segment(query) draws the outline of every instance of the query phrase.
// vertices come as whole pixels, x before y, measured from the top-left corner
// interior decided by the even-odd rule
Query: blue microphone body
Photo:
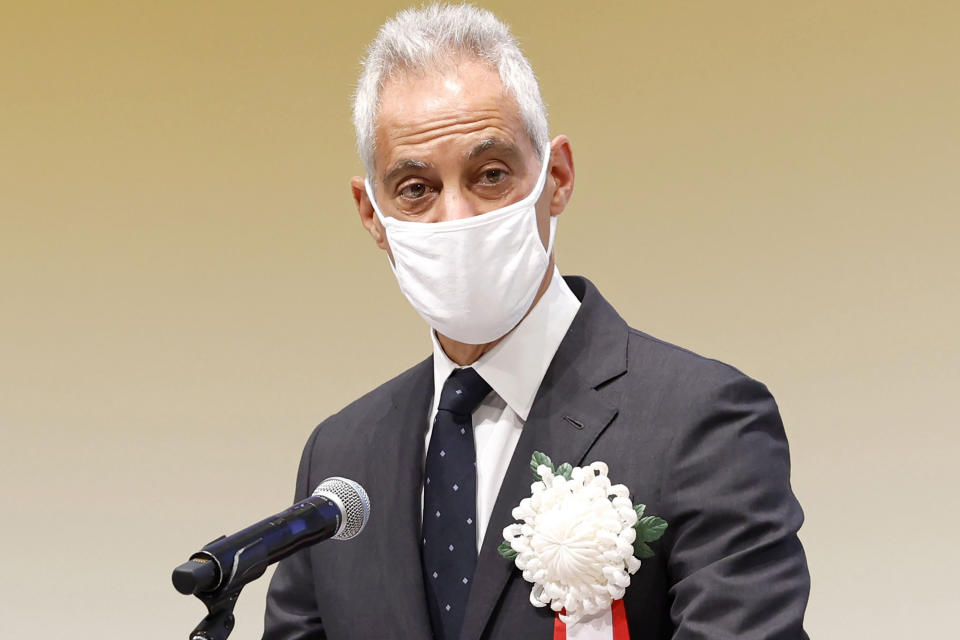
[[[369,516],[369,502],[365,492],[357,483],[339,478],[329,478],[320,485],[312,496],[279,513],[260,521],[229,536],[223,536],[209,543],[174,570],[172,578],[176,589],[185,595],[224,592],[241,587],[261,576],[268,566],[303,548],[332,537],[346,539],[355,536],[364,527]]]

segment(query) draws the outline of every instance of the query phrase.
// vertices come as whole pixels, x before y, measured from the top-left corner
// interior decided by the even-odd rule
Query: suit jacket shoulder
[[[377,426],[392,412],[396,410],[398,398],[404,398],[432,396],[432,356],[418,363],[363,395],[328,417],[315,427],[308,438],[302,455],[296,495],[297,499],[310,494],[313,487],[324,478],[311,478],[309,462],[315,461],[319,458],[342,459],[357,455],[374,454],[383,444],[376,442],[373,436]],[[362,450],[365,442],[372,448],[366,451]],[[428,415],[424,409],[424,426]],[[429,388],[424,387],[425,377],[429,384]]]
[[[680,640],[738,638],[797,640],[806,637],[801,625],[810,585],[805,558],[796,534],[804,517],[790,486],[787,442],[777,407],[766,387],[733,367],[631,329],[585,278],[566,278],[582,306],[546,376],[510,465],[490,526],[492,531],[511,522],[510,508],[529,493],[529,472],[525,467],[533,450],[546,451],[556,463],[586,464],[600,459],[609,465],[611,482],[626,484],[635,503],[646,503],[648,514],[661,516],[670,523],[665,536],[654,545],[656,554],[633,577],[624,600],[631,636]],[[521,620],[528,620],[529,637],[549,637],[549,612],[537,623],[527,600],[531,586],[500,567],[487,592],[476,598],[482,605],[500,597],[495,613],[468,613],[465,638],[511,638]],[[474,588],[484,587],[496,559],[495,550],[483,548]]]

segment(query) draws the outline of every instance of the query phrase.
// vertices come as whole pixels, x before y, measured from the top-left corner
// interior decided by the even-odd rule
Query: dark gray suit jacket
[[[633,577],[624,600],[632,640],[794,640],[805,638],[802,621],[809,590],[809,574],[797,533],[804,515],[790,488],[787,441],[774,399],[763,385],[725,364],[704,358],[629,328],[587,279],[565,278],[582,305],[544,378],[507,471],[481,548],[461,640],[552,639],[553,612],[529,604],[530,585],[496,550],[513,508],[531,489],[530,454],[538,449],[559,463],[607,462],[612,482],[627,485],[633,500],[670,522],[664,537],[653,545],[656,552]],[[297,475],[296,500],[303,499],[324,478],[338,474],[358,481],[369,493],[373,511],[366,530],[349,542],[330,541],[301,551],[279,564],[268,593],[264,639],[429,639],[431,634],[420,564],[420,495],[428,405],[433,397],[432,360],[428,358],[319,424],[307,442]]]

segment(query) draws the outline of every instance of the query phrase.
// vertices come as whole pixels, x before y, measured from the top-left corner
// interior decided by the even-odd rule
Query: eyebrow
[[[498,151],[507,155],[516,156],[520,156],[520,150],[515,144],[496,137],[491,137],[480,141],[467,152],[466,158],[471,160],[476,158],[491,150]]]
[[[409,159],[401,159],[394,164],[390,170],[384,177],[382,182],[385,187],[395,178],[402,173],[413,170],[426,170],[432,168],[427,162]]]

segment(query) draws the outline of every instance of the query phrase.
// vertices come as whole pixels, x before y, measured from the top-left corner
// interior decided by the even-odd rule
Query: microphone
[[[175,587],[181,594],[202,596],[216,592],[223,593],[240,588],[263,574],[267,566],[288,556],[300,549],[330,538],[345,540],[353,538],[361,532],[369,519],[370,505],[367,493],[357,482],[341,477],[330,477],[321,482],[310,497],[277,514],[260,521],[228,537],[222,536],[208,544],[173,571],[172,580]]]

